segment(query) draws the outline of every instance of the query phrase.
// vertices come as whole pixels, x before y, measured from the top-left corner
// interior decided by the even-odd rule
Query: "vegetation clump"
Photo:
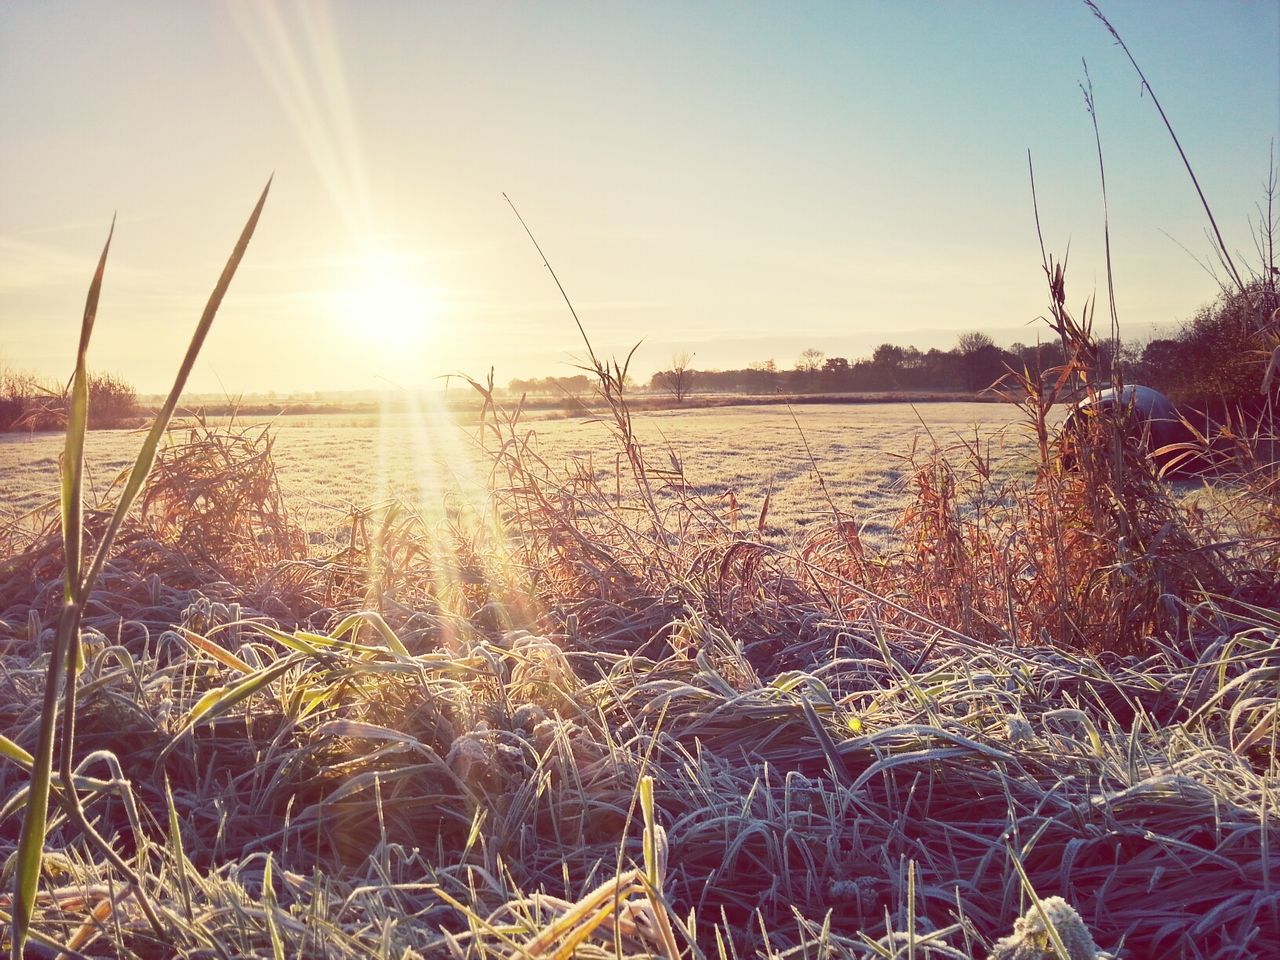
[[[43,384],[33,375],[19,373],[0,367],[0,432],[22,430],[33,431],[66,429],[71,386]],[[91,411],[88,427],[96,429],[138,426],[143,421],[135,388],[119,377],[109,373],[90,373],[87,380]]]
[[[1084,435],[1080,470],[1063,471],[1039,378],[1007,384],[1037,442],[1024,479],[996,486],[984,443],[918,453],[896,547],[873,551],[834,500],[830,525],[793,553],[767,545],[740,509],[697,497],[677,458],[660,464],[635,436],[622,363],[591,362],[618,469],[542,461],[520,414],[477,381],[492,472],[492,511],[429,524],[394,503],[353,513],[343,542],[317,552],[280,504],[267,432],[203,428],[160,442],[83,524],[85,554],[100,557],[69,635],[64,620],[65,538],[9,531],[0,594],[0,639],[5,645],[0,844],[16,894],[0,903],[36,949],[116,956],[786,957],[1081,957],[1115,955],[1263,956],[1280,943],[1271,866],[1280,766],[1275,688],[1280,652],[1276,610],[1239,595],[1237,580],[1269,546],[1256,537],[1224,543],[1170,501],[1147,460],[1104,429]],[[77,724],[57,750],[40,736],[57,710],[38,700],[43,683]],[[48,762],[48,823],[32,821],[31,783]],[[1240,484],[1239,497],[1274,512],[1274,486]],[[19,844],[19,820],[44,841],[36,865]],[[1060,314],[1074,356],[1087,356],[1090,343]],[[1088,376],[1069,363],[1055,383]]]

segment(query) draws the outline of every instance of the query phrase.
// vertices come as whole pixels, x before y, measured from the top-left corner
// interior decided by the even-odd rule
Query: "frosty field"
[[[658,468],[679,466],[690,491],[731,511],[730,491],[737,502],[739,522],[754,529],[766,497],[772,492],[764,531],[767,538],[782,544],[832,513],[827,494],[838,509],[854,517],[870,542],[883,536],[902,501],[912,450],[974,441],[975,434],[1009,470],[1017,470],[1028,439],[1015,421],[1018,411],[1005,404],[958,402],[913,405],[899,403],[801,406],[793,410],[775,406],[680,410],[636,415],[636,428],[647,455]],[[384,416],[339,414],[277,418],[269,427],[276,437],[273,452],[281,486],[294,519],[314,533],[323,533],[357,507],[396,497],[431,516],[458,497],[475,504],[489,481],[489,468],[473,427],[459,426],[445,415],[391,413]],[[0,501],[9,522],[56,499],[60,434],[0,435]],[[553,468],[579,460],[606,478],[617,472],[616,448],[602,424],[582,419],[529,421],[534,447]],[[141,437],[133,431],[95,431],[87,437],[91,503],[131,464]],[[181,441],[191,428],[178,425],[170,435]],[[825,482],[826,495],[815,476],[814,464]]]

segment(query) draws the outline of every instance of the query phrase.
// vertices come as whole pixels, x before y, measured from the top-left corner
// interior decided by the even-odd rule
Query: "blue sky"
[[[1208,258],[1205,218],[1166,132],[1123,54],[1083,4],[1067,2],[765,4],[589,3],[19,3],[0,10],[0,356],[7,365],[61,378],[69,370],[86,285],[113,211],[120,214],[91,361],[154,391],[167,382],[223,260],[268,173],[277,177],[264,219],[191,383],[194,389],[242,392],[372,388],[496,366],[498,379],[567,371],[578,333],[502,195],[507,191],[531,225],[602,350],[621,352],[643,337],[636,365],[646,375],[679,350],[695,351],[697,366],[726,367],[771,357],[788,367],[805,345],[852,357],[883,340],[946,344],[965,329],[1017,330],[1033,342],[1045,300],[1025,166],[1032,150],[1047,244],[1059,254],[1071,243],[1069,294],[1074,305],[1104,284],[1096,152],[1079,86],[1086,57],[1095,88],[1107,167],[1117,298],[1126,335],[1184,319],[1215,294],[1215,283],[1178,244]],[[1127,41],[1177,129],[1232,246],[1253,259],[1250,227],[1280,124],[1280,6],[1273,3],[1106,2],[1103,7]]]

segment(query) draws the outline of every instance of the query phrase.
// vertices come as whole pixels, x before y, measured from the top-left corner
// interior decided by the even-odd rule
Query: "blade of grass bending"
[[[34,764],[34,757],[23,748],[8,738],[0,734],[0,756],[4,756],[22,766],[29,768]]]
[[[507,202],[536,249],[544,264],[550,273],[569,309],[583,339],[593,365],[592,370],[599,371],[601,365],[595,354],[591,343],[571,301],[535,237],[514,204],[504,191],[503,199]]]
[[[205,653],[224,665],[243,674],[250,674],[255,670],[241,659],[210,640],[184,627],[178,626],[180,636],[198,650]]]
[[[176,746],[200,721],[213,719],[266,686],[293,667],[304,661],[305,654],[294,654],[233,685],[215,688],[209,691],[192,707],[179,730],[170,742],[160,753],[157,762],[161,764]]]
[[[1246,287],[1234,264],[1216,221],[1211,208],[1179,139],[1174,130],[1154,91],[1127,45],[1094,0],[1085,0],[1085,4],[1093,14],[1104,26],[1123,51],[1139,77],[1142,89],[1148,94],[1173,142],[1196,191],[1218,244],[1218,252],[1240,291],[1246,293]]]
[[[61,484],[61,513],[65,554],[64,599],[48,667],[36,752],[33,759],[31,782],[18,848],[15,869],[11,957],[20,960],[29,934],[40,876],[53,765],[54,732],[57,721],[57,692],[65,659],[75,665],[79,656],[78,631],[80,615],[83,455],[88,399],[86,361],[87,349],[97,310],[105,265],[114,231],[114,218],[87,295],[69,404]],[[63,743],[69,761],[71,743]]]
[[[412,656],[403,643],[377,611],[367,610],[354,613],[345,618],[333,631],[333,636],[339,639],[361,622],[366,622],[373,626],[382,638],[388,649],[397,654],[407,657]]]

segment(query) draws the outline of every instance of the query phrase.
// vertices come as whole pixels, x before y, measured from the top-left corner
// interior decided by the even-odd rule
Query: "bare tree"
[[[796,370],[804,373],[811,374],[816,372],[822,368],[825,355],[824,352],[815,348],[808,348],[801,353],[796,363]]]
[[[672,356],[672,368],[657,375],[658,382],[678,403],[682,403],[690,392],[694,378],[695,372],[690,366],[693,354],[685,351]]]
[[[800,354],[795,364],[796,376],[793,381],[796,389],[815,389],[819,382],[825,356],[824,352],[815,348],[808,348]]]

